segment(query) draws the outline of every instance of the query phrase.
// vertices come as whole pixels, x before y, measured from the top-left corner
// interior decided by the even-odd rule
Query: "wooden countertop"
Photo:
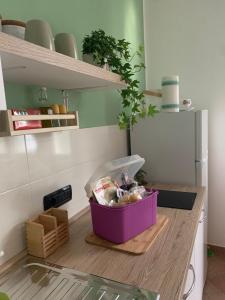
[[[71,225],[71,238],[69,242],[63,246],[55,253],[48,258],[47,261],[68,267],[76,269],[83,272],[90,273],[110,279],[144,288],[152,291],[159,292],[161,297],[160,300],[173,300],[182,299],[185,282],[197,229],[198,223],[205,197],[205,188],[172,185],[155,185],[150,187],[162,189],[193,192],[197,192],[196,200],[192,211],[166,208],[158,208],[158,212],[169,217],[169,223],[167,227],[147,253],[136,256],[123,253],[88,244],[85,241],[85,237],[92,230],[90,213],[88,212]]]

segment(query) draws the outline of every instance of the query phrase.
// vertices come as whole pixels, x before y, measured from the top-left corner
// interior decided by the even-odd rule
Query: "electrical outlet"
[[[50,208],[56,208],[66,203],[72,199],[72,189],[71,184],[49,194],[44,196],[43,200],[44,210],[48,210]]]

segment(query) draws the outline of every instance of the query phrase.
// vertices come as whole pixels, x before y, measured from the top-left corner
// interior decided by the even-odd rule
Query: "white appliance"
[[[176,113],[168,113],[162,112],[153,117],[140,120],[131,131],[131,154],[138,154],[146,160],[145,164],[143,168],[147,173],[147,178],[149,182],[154,182],[203,186],[208,186],[208,110],[200,110],[198,111],[187,111]]]
[[[198,111],[189,111],[170,113],[162,112],[152,118],[148,118],[141,120],[131,131],[131,154],[138,154],[146,160],[143,168],[147,173],[147,178],[148,182],[152,182],[178,184],[204,186],[208,188],[208,110],[200,110]],[[201,294],[206,277],[207,267],[207,228],[208,200],[206,196],[203,212],[204,218],[199,222],[201,227],[201,234],[197,234],[201,239],[200,244],[204,247],[198,250],[202,253],[202,257],[204,261],[204,270],[197,273],[198,277],[202,277],[198,281],[199,290]],[[196,270],[203,268],[197,266]]]

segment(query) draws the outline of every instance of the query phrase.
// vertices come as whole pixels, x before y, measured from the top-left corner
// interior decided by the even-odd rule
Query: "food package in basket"
[[[134,180],[134,176],[143,165],[145,160],[138,155],[133,155],[108,162],[96,170],[89,180],[85,187],[88,198],[94,197],[96,201],[100,204],[109,206],[129,204],[139,200],[144,196],[145,192],[145,187],[138,187],[136,182]]]
[[[111,201],[113,201],[116,197],[117,192],[117,188],[115,184],[114,184],[109,176],[98,180],[93,190],[94,195],[99,204],[106,205],[110,205]]]

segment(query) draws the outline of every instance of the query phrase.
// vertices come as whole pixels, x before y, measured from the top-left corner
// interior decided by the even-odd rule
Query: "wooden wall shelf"
[[[10,109],[5,111],[0,111],[0,136],[14,136],[30,134],[45,133],[50,132],[54,132],[70,130],[79,129],[79,123],[78,114],[77,112],[69,114],[46,115],[13,115]],[[14,130],[13,122],[18,121],[33,121],[35,120],[74,120],[74,125],[63,126],[55,127],[46,127],[33,129],[19,130]]]
[[[19,83],[29,85],[34,85],[43,86],[60,89],[83,89],[104,87],[121,89],[126,87],[126,85],[121,79],[119,75],[101,68],[50,50],[17,38],[1,32],[0,35],[0,54],[2,62],[4,81]]]
[[[75,119],[75,115],[73,114],[56,114],[52,115],[11,115],[12,122],[13,121],[25,121],[42,120],[68,120]]]
[[[144,93],[144,95],[158,97],[160,97],[161,99],[162,95],[162,91],[160,90],[145,90]]]

